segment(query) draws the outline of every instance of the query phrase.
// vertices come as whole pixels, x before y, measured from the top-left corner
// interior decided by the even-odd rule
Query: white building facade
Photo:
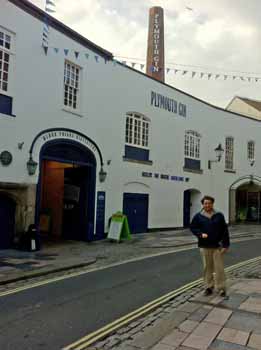
[[[4,224],[0,236],[0,249],[10,247],[15,239],[33,223],[42,234],[60,238],[83,240],[103,239],[108,229],[108,220],[115,211],[123,211],[128,217],[132,233],[156,229],[167,229],[187,226],[194,213],[200,209],[200,198],[206,194],[216,197],[216,207],[224,212],[227,222],[246,219],[259,221],[260,201],[259,176],[261,165],[260,122],[210,105],[165,84],[161,83],[114,60],[111,54],[85,39],[25,0],[1,0],[0,29],[0,214]],[[49,27],[48,50],[42,47],[43,28],[47,18]],[[211,162],[209,167],[209,160],[216,160],[214,150],[220,143],[225,152],[220,162]]]

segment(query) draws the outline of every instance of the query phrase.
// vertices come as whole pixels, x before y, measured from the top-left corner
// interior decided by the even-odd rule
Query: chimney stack
[[[147,57],[147,61],[146,74],[160,81],[165,82],[165,66],[164,43],[164,15],[162,7],[151,7],[149,13],[149,27],[148,38]]]

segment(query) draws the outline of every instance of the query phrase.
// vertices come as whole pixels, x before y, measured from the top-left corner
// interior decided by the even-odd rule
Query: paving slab
[[[232,343],[223,341],[221,340],[217,340],[217,339],[209,346],[208,350],[254,350],[246,346],[244,346],[237,344]]]
[[[250,336],[248,344],[249,347],[256,349],[261,350],[261,335],[259,334],[252,333]]]
[[[172,346],[177,347],[182,344],[183,341],[188,337],[188,333],[180,331],[181,330],[176,329],[175,330],[171,332],[168,336],[164,337],[161,341],[161,343],[166,344],[170,346]]]
[[[241,345],[246,345],[250,335],[250,332],[245,332],[229,328],[223,328],[219,334],[217,338],[218,339],[227,342],[229,342]]]
[[[215,338],[220,331],[222,327],[219,325],[214,324],[206,322],[201,322],[182,344],[182,345],[202,350],[208,348],[208,347]]]
[[[261,319],[260,315],[243,311],[234,311],[229,320],[226,322],[225,327],[239,330],[249,332],[254,332],[258,334],[261,334]]]
[[[216,308],[216,307],[212,310],[211,310],[204,320],[206,322],[208,322],[216,324],[223,326],[231,315],[232,313],[232,311],[224,309]]]

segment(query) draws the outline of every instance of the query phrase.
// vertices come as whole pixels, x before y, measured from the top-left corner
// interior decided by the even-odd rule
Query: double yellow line
[[[177,289],[173,291],[168,293],[161,297],[151,302],[146,304],[140,308],[124,316],[101,328],[94,332],[87,335],[75,342],[63,348],[63,350],[80,350],[87,349],[87,347],[104,338],[111,333],[137,319],[153,310],[181,294],[193,288],[198,286],[203,283],[202,277]],[[238,263],[229,267],[225,269],[228,274],[235,270],[243,266],[251,264],[257,263],[261,260],[261,256],[242,262]]]

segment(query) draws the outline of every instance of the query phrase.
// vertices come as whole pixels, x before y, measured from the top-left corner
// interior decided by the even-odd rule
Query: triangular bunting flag
[[[182,73],[182,75],[184,75],[189,71],[186,70],[185,69]]]
[[[99,60],[99,56],[95,55],[94,57],[96,62],[100,61]]]
[[[244,77],[241,76],[240,79],[243,81],[245,81]]]
[[[235,76],[233,76],[233,80],[234,80],[238,77]]]
[[[128,63],[126,61],[122,61],[122,64],[125,65]]]
[[[74,53],[77,60],[79,56],[79,52],[78,51],[74,51]]]
[[[194,70],[192,73],[192,77],[193,79],[196,74],[196,72]]]
[[[210,72],[208,75],[208,80],[211,78],[212,74]]]
[[[57,54],[59,52],[59,48],[54,48],[54,50]]]
[[[221,76],[218,74],[217,74],[215,75],[215,79],[217,79]]]
[[[167,68],[166,70],[167,74],[169,73],[170,69],[171,68]]]
[[[224,75],[224,80],[227,80],[228,76],[229,75]]]
[[[145,65],[144,64],[140,64],[141,71],[142,70],[143,70]]]
[[[258,82],[258,78],[255,78],[255,81]]]
[[[69,49],[64,49],[64,53],[66,57],[67,56],[69,52]]]
[[[46,0],[46,3],[47,5],[56,6],[55,3],[50,0]]]
[[[204,75],[204,73],[202,71],[200,74],[200,78],[202,79]]]
[[[132,68],[134,68],[136,64],[137,63],[133,62],[131,64]]]
[[[48,46],[43,46],[43,47],[45,54],[46,56],[48,51]]]
[[[43,31],[43,36],[46,38],[48,38],[48,34],[44,32]]]
[[[45,9],[47,13],[55,13],[56,11],[50,8],[46,7],[46,9]]]
[[[178,69],[174,69],[174,74],[176,74],[179,70]]]

